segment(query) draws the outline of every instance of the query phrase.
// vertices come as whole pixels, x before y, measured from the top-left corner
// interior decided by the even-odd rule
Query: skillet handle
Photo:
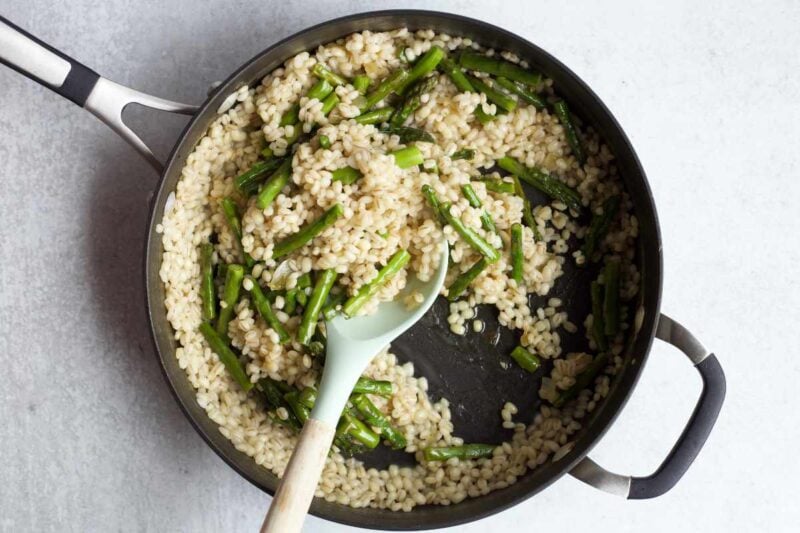
[[[103,121],[138,151],[156,170],[161,171],[162,165],[145,144],[122,120],[122,112],[128,104],[135,103],[160,110],[190,115],[195,113],[197,106],[174,102],[151,96],[118,84],[100,76],[94,71],[36,38],[0,15],[0,61],[15,70],[86,109]]]
[[[697,404],[683,432],[665,460],[653,474],[643,477],[626,476],[613,473],[608,471],[587,457],[577,464],[569,474],[598,489],[629,499],[646,499],[658,497],[672,489],[686,472],[699,453],[706,441],[716,421],[724,400],[726,389],[726,380],[722,369],[715,355],[707,351],[697,339],[681,325],[662,313],[659,319],[656,337],[677,347],[690,359],[700,374],[703,382],[703,388]]]

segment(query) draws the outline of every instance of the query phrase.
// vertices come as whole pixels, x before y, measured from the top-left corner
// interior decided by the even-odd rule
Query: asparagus
[[[201,283],[200,288],[202,307],[202,315],[204,320],[209,321],[213,320],[216,316],[216,300],[214,282],[214,269],[212,261],[214,249],[211,243],[207,242],[201,245],[200,252],[201,278]]]
[[[259,192],[256,202],[256,206],[260,209],[265,209],[270,205],[285,186],[289,184],[292,171],[292,166],[291,158],[286,158],[270,177]]]
[[[348,318],[352,318],[361,307],[380,290],[380,288],[392,278],[396,274],[403,269],[410,259],[410,254],[405,249],[400,249],[391,257],[385,266],[381,268],[375,278],[361,287],[356,294],[352,296],[343,304],[342,311]]]
[[[316,236],[334,223],[344,213],[344,209],[342,205],[337,203],[316,220],[305,226],[297,233],[283,240],[276,244],[273,250],[273,259],[277,259],[286,255],[300,248],[309,242]]]
[[[607,234],[612,221],[615,218],[619,208],[620,202],[619,196],[609,197],[604,204],[602,213],[593,215],[589,228],[586,234],[583,250],[584,256],[588,259],[592,258]]]
[[[360,377],[357,382],[353,390],[353,394],[372,394],[387,397],[391,397],[393,393],[393,386],[390,381],[374,380],[362,377]]]
[[[453,161],[462,159],[467,160],[472,160],[475,155],[475,149],[465,148],[455,152],[450,156]]]
[[[342,415],[344,423],[348,429],[347,430],[347,434],[360,442],[368,448],[373,449],[380,443],[380,437],[360,420],[348,411],[346,409]]]
[[[277,417],[277,420],[295,429],[299,429],[302,425],[285,399],[284,394],[289,391],[284,389],[290,389],[282,383],[270,378],[263,378],[258,382],[257,387],[264,395],[266,401],[272,408],[277,409],[282,407],[288,412],[288,417],[285,421]]]
[[[284,295],[284,304],[283,311],[289,315],[293,315],[296,309],[297,303],[297,291],[293,290],[288,290]]]
[[[362,113],[354,119],[357,123],[365,125],[372,124],[380,124],[389,121],[389,120],[395,111],[393,107],[384,107]]]
[[[568,107],[565,101],[560,100],[552,105],[555,112],[565,131],[568,143],[575,157],[582,166],[586,161],[585,151]]]
[[[253,386],[245,372],[237,356],[218,333],[214,329],[207,321],[200,324],[199,330],[211,348],[217,355],[221,361],[233,378],[245,392],[248,392]]]
[[[267,160],[273,157],[274,155],[272,149],[267,146],[267,147],[263,148],[260,153],[265,160]]]
[[[367,424],[381,429],[381,436],[385,437],[391,444],[392,449],[403,449],[407,444],[406,439],[402,433],[394,427],[381,411],[372,403],[366,395],[359,394],[351,397],[352,403],[364,419]]]
[[[523,346],[516,346],[510,355],[516,361],[519,366],[528,372],[535,373],[539,368],[541,364],[540,359]]]
[[[325,135],[321,135],[319,138],[319,143],[321,148],[325,149],[329,149],[331,146],[331,142],[329,137]]]
[[[308,345],[316,329],[319,315],[325,301],[336,279],[337,275],[335,271],[331,269],[327,269],[320,274],[308,303],[305,307],[303,316],[298,329],[297,338],[300,343],[304,345]]]
[[[462,69],[454,62],[448,58],[443,58],[438,65],[439,70],[448,76],[457,88],[462,92],[475,92],[475,89],[467,78]]]
[[[596,377],[605,367],[608,360],[608,356],[607,352],[602,352],[596,356],[586,369],[577,376],[574,384],[567,389],[561,392],[552,403],[554,407],[559,408],[563,407],[565,403],[573,398],[582,390],[588,387]]]
[[[497,114],[493,115],[486,113],[483,109],[482,105],[479,104],[474,111],[475,116],[480,123],[484,125],[496,119],[498,115]]]
[[[242,240],[242,233],[241,222],[236,203],[232,198],[226,197],[221,202],[223,213],[234,236],[237,242],[237,246],[248,268],[250,268],[255,264],[255,260],[250,255],[244,251],[241,240]]]
[[[619,260],[613,259],[606,262],[603,278],[605,286],[603,312],[604,324],[604,331],[607,337],[616,335],[619,330],[620,314],[619,302],[620,268],[620,264]]]
[[[340,181],[346,185],[353,184],[362,177],[362,173],[357,169],[352,167],[346,166],[348,167],[343,167],[332,172],[332,181]]]
[[[391,125],[397,127],[403,125],[408,117],[412,115],[421,105],[421,99],[422,95],[433,90],[438,82],[438,76],[431,76],[422,79],[415,83],[408,91],[401,107],[397,109],[391,119]]]
[[[513,194],[515,191],[515,187],[514,183],[505,181],[500,179],[484,179],[480,181],[482,181],[487,189],[488,190],[496,193]]]
[[[296,125],[299,121],[299,116],[300,104],[293,104],[288,110],[284,112],[280,119],[279,126],[282,127],[289,125]]]
[[[464,240],[477,251],[483,255],[491,264],[499,259],[499,252],[476,232],[464,224],[459,218],[451,214],[451,206],[448,202],[441,206],[441,211],[448,224],[455,229]]]
[[[228,266],[223,291],[223,297],[216,325],[216,332],[223,338],[227,337],[228,324],[232,317],[236,303],[237,303],[244,275],[244,268],[240,265],[232,264]]]
[[[515,64],[496,57],[489,57],[473,52],[465,52],[460,55],[459,62],[465,69],[482,72],[520,82],[530,86],[537,86],[541,81],[541,75],[529,71]]]
[[[480,92],[485,94],[488,100],[497,105],[498,107],[510,112],[514,110],[517,104],[516,100],[501,90],[491,85],[482,79],[471,76],[468,78],[475,89]]]
[[[250,292],[254,306],[259,314],[278,335],[281,343],[285,343],[290,340],[290,336],[278,318],[271,306],[269,301],[263,292],[256,279],[251,276],[247,276],[252,285]]]
[[[459,275],[448,288],[448,294],[447,299],[451,302],[456,301],[458,298],[474,280],[491,262],[484,257],[483,257],[465,272]]]
[[[545,173],[534,167],[527,167],[515,159],[509,156],[505,156],[496,161],[499,166],[513,175],[535,187],[553,199],[561,201],[570,208],[580,212],[581,209],[581,200],[578,193],[556,178],[550,175]]]
[[[512,262],[512,278],[518,285],[522,283],[523,275],[523,261],[524,257],[523,252],[523,233],[522,224],[516,223],[511,225],[511,249],[510,253]]]
[[[431,143],[435,142],[434,137],[429,133],[421,129],[417,128],[401,126],[393,126],[381,129],[382,132],[392,135],[397,135],[401,143],[405,144],[409,144],[413,142],[424,142]]]
[[[299,277],[297,279],[295,287],[299,289],[303,289],[308,288],[312,286],[311,274],[309,272],[305,272]]]
[[[597,346],[600,351],[606,351],[608,347],[607,341],[605,335],[605,326],[603,316],[603,288],[597,281],[593,281],[590,286],[591,306],[593,318],[592,327],[592,336]]]
[[[298,305],[305,307],[308,301],[308,297],[305,291],[296,288],[292,290],[295,292],[295,297]]]
[[[302,425],[306,423],[310,417],[311,409],[306,405],[300,401],[300,392],[293,390],[284,394],[284,399],[291,409],[294,414]]]
[[[526,102],[541,110],[546,107],[546,103],[540,96],[517,83],[504,77],[498,77],[496,80],[497,84],[507,90],[517,95],[521,99]]]
[[[317,77],[333,86],[337,86],[346,84],[347,80],[341,76],[333,72],[321,63],[316,63],[312,69],[312,73]]]
[[[535,239],[541,241],[542,237],[538,229],[538,226],[533,215],[531,205],[526,195],[518,177],[512,174],[512,178],[514,193],[523,200],[522,218],[524,223],[533,231]]]
[[[340,101],[339,97],[333,92],[326,97],[322,100],[322,111],[323,115],[327,116]]]
[[[355,89],[362,95],[366,93],[371,83],[371,81],[369,77],[365,75],[357,75],[354,79],[352,84]]]
[[[434,70],[446,54],[443,49],[437,46],[433,46],[416,61],[411,69],[407,78],[396,89],[397,94],[401,94],[413,83],[417,80],[422,78]]]
[[[340,292],[339,294],[333,295],[323,307],[322,309],[322,313],[326,321],[327,320],[332,320],[338,313],[337,307],[341,305],[345,301],[346,295],[344,292]]]
[[[395,163],[399,168],[404,169],[421,164],[425,161],[420,150],[415,146],[409,146],[407,147],[396,151],[389,154],[395,157]]]
[[[266,160],[256,162],[252,167],[235,178],[234,183],[235,187],[240,193],[248,195],[255,191],[260,183],[284,161],[280,158],[273,158],[271,157]]]
[[[482,204],[476,193],[470,184],[466,184],[461,187],[463,193],[471,207],[476,208],[482,207]],[[490,214],[488,211],[484,210],[481,215],[481,220],[483,228],[488,231],[496,232],[496,227]]]
[[[366,95],[360,107],[362,112],[370,110],[390,94],[398,89],[409,77],[409,71],[405,69],[399,69],[390,75],[384,80],[372,91]]]
[[[431,209],[439,220],[442,225],[445,225],[447,223],[445,219],[441,209],[441,205],[433,189],[430,185],[426,184],[421,189],[421,190],[427,201]]]
[[[452,458],[463,459],[472,459],[492,456],[494,450],[496,446],[488,444],[466,444],[461,446],[439,447],[429,447],[424,449],[424,458],[428,461],[445,461]]]

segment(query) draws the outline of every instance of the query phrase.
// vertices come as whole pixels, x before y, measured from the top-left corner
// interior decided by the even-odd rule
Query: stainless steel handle
[[[161,171],[162,165],[145,144],[122,120],[122,112],[128,104],[135,103],[155,109],[190,115],[194,114],[199,107],[158,98],[123,86],[102,77],[87,67],[38,39],[0,15],[0,61],[10,67],[88,110],[108,125],[139,152],[157,171]]]
[[[711,353],[684,327],[667,316],[662,314],[659,319],[656,337],[677,347],[688,357],[700,374],[703,381],[703,390],[692,415],[684,430],[668,456],[657,470],[649,476],[639,477],[616,474],[605,469],[588,457],[579,462],[570,473],[578,479],[600,490],[630,499],[645,499],[657,497],[667,492],[676,485],[695,459],[705,443],[716,421],[725,397],[726,383],[723,371],[716,357]]]

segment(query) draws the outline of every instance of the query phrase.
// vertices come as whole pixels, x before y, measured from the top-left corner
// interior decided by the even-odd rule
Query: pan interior
[[[661,254],[659,228],[652,196],[636,155],[617,122],[595,94],[567,68],[540,48],[506,31],[480,21],[449,14],[420,11],[391,11],[354,15],[315,26],[270,47],[239,69],[212,94],[183,132],[170,157],[153,203],[147,238],[146,273],[148,305],[153,336],[166,377],[180,405],[203,438],[227,462],[248,480],[271,494],[277,486],[277,477],[234,448],[195,400],[195,393],[175,357],[176,341],[166,317],[163,286],[158,275],[162,252],[160,237],[154,230],[162,217],[169,194],[174,190],[185,162],[224,99],[237,88],[256,83],[291,56],[360,30],[383,31],[405,26],[411,29],[428,29],[471,38],[487,46],[509,50],[526,59],[533,68],[553,79],[558,92],[567,100],[576,114],[598,131],[617,158],[618,169],[634,202],[640,229],[639,269],[643,274],[642,298],[643,322],[623,371],[614,381],[606,401],[587,418],[571,452],[557,462],[549,462],[527,474],[511,487],[449,507],[421,506],[408,513],[374,509],[354,509],[316,499],[310,511],[317,516],[355,526],[386,529],[416,529],[445,527],[471,521],[500,511],[538,492],[569,470],[596,443],[620,411],[635,384],[653,338],[661,293]],[[426,317],[393,344],[393,350],[401,360],[414,362],[416,374],[428,378],[432,399],[449,398],[457,436],[473,442],[499,442],[510,438],[510,431],[502,428],[499,414],[505,400],[519,406],[518,420],[528,423],[539,406],[538,387],[547,367],[532,377],[516,366],[507,355],[517,342],[516,334],[498,326],[494,311],[482,309],[479,316],[485,323],[485,331],[460,337],[450,333],[447,326],[448,304],[441,298]],[[592,268],[578,268],[566,261],[564,273],[547,297],[531,299],[531,308],[544,307],[548,297],[560,297],[573,322],[579,325],[588,312],[588,284],[598,273]],[[369,467],[408,463],[412,456],[387,450],[363,457]],[[564,334],[561,347],[569,352],[586,348],[581,327],[575,335]],[[543,199],[528,190],[533,202]]]

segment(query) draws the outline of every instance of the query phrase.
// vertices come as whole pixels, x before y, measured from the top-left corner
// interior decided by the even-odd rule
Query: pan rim
[[[390,530],[414,530],[451,527],[479,520],[513,507],[540,492],[565,475],[597,445],[625,407],[637,384],[649,354],[655,335],[661,303],[663,279],[663,255],[660,225],[651,189],[642,165],[629,139],[614,115],[591,87],[552,54],[517,34],[484,21],[451,13],[429,10],[400,9],[362,12],[335,18],[301,30],[274,43],[242,64],[205,99],[176,140],[164,167],[150,202],[144,256],[145,299],[151,339],[164,377],[175,400],[192,426],[210,448],[227,464],[242,477],[266,493],[274,496],[274,491],[244,470],[217,442],[221,438],[227,441],[221,433],[209,434],[191,412],[190,405],[197,402],[195,398],[183,398],[177,389],[166,363],[166,357],[175,358],[174,352],[170,347],[160,348],[153,307],[165,305],[151,292],[151,279],[159,282],[160,260],[155,264],[153,254],[154,247],[161,249],[160,235],[155,230],[160,221],[157,211],[159,200],[173,192],[166,189],[167,178],[180,158],[180,152],[191,133],[201,126],[207,130],[208,122],[200,125],[201,119],[220,91],[230,91],[234,85],[244,82],[251,84],[256,80],[239,80],[241,74],[267,55],[291,42],[316,33],[327,26],[384,17],[398,17],[398,26],[403,24],[402,18],[419,16],[440,19],[477,26],[503,36],[541,54],[586,95],[593,105],[611,124],[632,161],[637,175],[633,179],[639,179],[650,205],[645,207],[652,215],[657,249],[656,272],[648,271],[647,276],[656,276],[657,282],[650,290],[652,300],[639,333],[645,340],[637,354],[636,364],[627,389],[614,398],[611,392],[603,403],[600,411],[587,427],[595,427],[596,431],[582,449],[570,452],[578,451],[570,461],[565,461],[555,474],[530,490],[523,491],[498,505],[472,513],[449,513],[448,519],[432,522],[423,520],[386,524],[346,513],[335,517],[326,508],[330,506],[349,508],[315,498],[309,512],[317,517],[354,527]],[[186,379],[184,372],[176,379]],[[405,514],[413,517],[414,511]]]

